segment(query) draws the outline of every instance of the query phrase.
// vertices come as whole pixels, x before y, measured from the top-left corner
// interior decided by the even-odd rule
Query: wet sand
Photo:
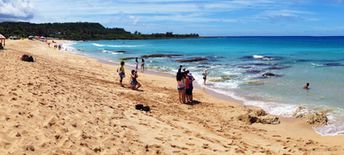
[[[249,108],[241,105],[235,101],[217,97],[197,87],[194,97],[199,103],[193,105],[179,104],[177,96],[176,83],[173,77],[164,76],[139,72],[139,80],[143,86],[139,91],[130,90],[119,86],[116,70],[119,67],[112,64],[104,63],[94,59],[50,48],[45,43],[37,41],[21,40],[17,41],[8,41],[4,51],[0,51],[0,150],[1,154],[344,154],[344,136],[329,136],[323,137],[317,134],[302,120],[281,118],[281,123],[277,125],[261,124],[257,123],[250,125],[238,120],[238,116],[248,113]],[[37,62],[31,63],[20,61],[20,56],[27,53],[34,56]],[[136,103],[142,103],[151,107],[150,113],[135,110]],[[124,82],[127,87],[129,80],[128,75],[130,71],[127,67],[126,71],[127,77]]]

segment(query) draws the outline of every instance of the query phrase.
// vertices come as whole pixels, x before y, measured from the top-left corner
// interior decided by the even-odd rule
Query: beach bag
[[[24,54],[23,56],[22,54],[21,60],[27,62],[34,62],[34,58],[31,56]]]

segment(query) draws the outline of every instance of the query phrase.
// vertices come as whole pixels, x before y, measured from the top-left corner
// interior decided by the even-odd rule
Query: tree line
[[[132,33],[122,28],[107,28],[102,25],[98,23],[81,22],[71,23],[45,23],[39,24],[24,22],[2,22],[0,25],[0,33],[6,37],[15,36],[25,38],[29,36],[40,36],[49,37],[68,40],[104,40],[127,39],[154,39],[177,38],[196,38],[200,36],[197,34],[174,34],[171,32],[162,33],[144,34],[136,31]]]

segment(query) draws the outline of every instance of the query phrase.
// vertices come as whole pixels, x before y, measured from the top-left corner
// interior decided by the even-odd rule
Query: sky
[[[54,22],[98,22],[107,27],[120,27],[130,31],[138,31],[144,33],[169,32],[180,33],[197,33],[203,36],[293,36],[333,36],[344,35],[344,0],[0,0],[0,21],[24,21],[37,23]]]

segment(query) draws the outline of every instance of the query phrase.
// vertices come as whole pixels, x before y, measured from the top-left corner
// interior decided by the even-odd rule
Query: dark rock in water
[[[122,50],[118,51],[115,52],[119,53],[127,53],[127,51],[123,51]]]
[[[241,65],[243,66],[238,66],[238,68],[246,69],[253,68],[252,66],[246,65]]]
[[[126,57],[122,58],[119,59],[123,60],[129,60],[136,59],[136,57]]]
[[[342,66],[344,66],[344,64],[338,63],[325,63],[327,64],[323,64],[329,67]]]
[[[277,64],[265,63],[250,63],[246,65],[260,66],[274,66]]]
[[[209,59],[202,57],[195,57],[193,58],[184,59],[176,60],[176,62],[196,62],[205,61]]]
[[[250,74],[257,74],[263,72],[260,70],[248,70],[246,71],[245,72],[245,73]]]
[[[272,66],[266,69],[271,70],[280,70],[288,68],[290,68],[290,66]]]
[[[248,60],[254,59],[253,58],[253,56],[244,56],[239,59]]]
[[[268,78],[271,77],[280,77],[281,75],[276,74],[269,72],[265,73],[261,76],[264,77]]]
[[[143,58],[155,58],[168,57],[168,58],[181,56],[183,55],[177,54],[152,54],[148,55],[144,55],[140,57]]]
[[[30,62],[34,62],[34,58],[31,56],[24,54],[23,56],[22,54],[21,60],[23,61]]]
[[[208,66],[204,65],[199,65],[196,67],[201,68],[208,68]]]

